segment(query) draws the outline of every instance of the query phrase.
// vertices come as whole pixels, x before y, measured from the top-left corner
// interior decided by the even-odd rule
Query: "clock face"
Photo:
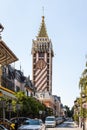
[[[43,60],[38,60],[36,64],[37,69],[42,69],[46,66],[46,62]]]

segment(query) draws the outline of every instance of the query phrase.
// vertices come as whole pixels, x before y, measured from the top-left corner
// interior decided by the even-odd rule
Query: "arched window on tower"
[[[39,55],[39,59],[43,59],[44,57],[44,53],[40,52]]]
[[[47,63],[49,63],[49,56],[47,59]]]

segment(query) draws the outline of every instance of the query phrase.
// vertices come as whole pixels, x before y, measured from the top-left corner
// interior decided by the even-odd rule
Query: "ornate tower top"
[[[45,18],[43,14],[42,19],[42,20],[39,32],[36,38],[36,40],[33,40],[32,48],[32,52],[31,53],[33,54],[37,52],[42,52],[51,53],[52,55],[53,56],[54,56],[52,43],[48,36],[46,29],[44,18]]]
[[[44,18],[46,17],[42,16],[42,21],[38,35],[38,37],[48,37],[45,24]]]

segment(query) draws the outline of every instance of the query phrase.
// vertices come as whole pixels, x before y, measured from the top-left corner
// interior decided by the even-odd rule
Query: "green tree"
[[[72,117],[73,115],[73,111],[71,110],[70,109],[66,104],[64,107],[66,109],[66,113],[65,113],[67,117]]]
[[[14,110],[14,111],[20,115],[21,116],[36,117],[40,116],[39,115],[39,112],[40,110],[43,111],[45,110],[45,106],[39,102],[36,98],[32,97],[30,97],[26,96],[24,92],[18,92],[15,94],[16,98],[16,99],[12,101],[13,102]],[[20,110],[18,111],[16,106],[17,106],[18,103],[20,106]]]
[[[79,87],[81,90],[81,94],[85,94],[83,95],[87,96],[87,68],[86,69],[85,68],[80,79],[79,83]],[[86,67],[87,67],[87,63],[86,62]]]
[[[81,90],[81,95],[80,93],[81,97],[81,114],[84,118],[85,117],[87,116],[87,109],[82,108],[83,100],[84,97],[86,104],[87,102],[87,68],[86,69],[85,68],[80,79],[79,83],[79,87]],[[87,64],[86,62],[86,68],[87,66]]]

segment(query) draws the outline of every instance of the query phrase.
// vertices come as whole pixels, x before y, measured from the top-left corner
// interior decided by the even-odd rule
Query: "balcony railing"
[[[1,82],[1,86],[10,90],[14,91],[14,85],[13,81],[12,81],[6,77],[3,77],[2,75]]]

